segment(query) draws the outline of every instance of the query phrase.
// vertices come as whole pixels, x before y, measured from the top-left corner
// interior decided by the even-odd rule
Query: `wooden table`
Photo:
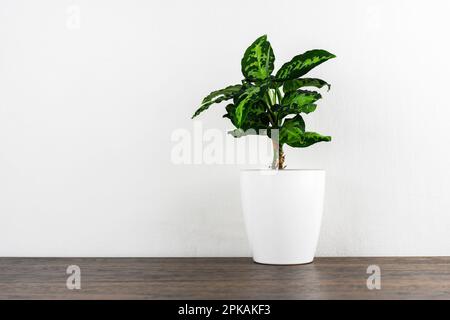
[[[0,258],[0,299],[422,299],[450,299],[450,257],[433,257],[429,258],[409,257],[391,257],[355,258],[317,258],[313,264],[292,266],[272,266],[255,264],[248,258]],[[66,286],[67,275],[66,270],[69,265],[78,265],[81,270],[81,290],[69,290]],[[367,278],[371,275],[366,273],[368,265],[378,265],[381,270],[381,290],[369,290],[366,284]]]

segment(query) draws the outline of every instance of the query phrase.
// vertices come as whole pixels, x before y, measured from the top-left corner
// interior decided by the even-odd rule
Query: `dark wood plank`
[[[255,264],[248,258],[0,258],[0,299],[450,299],[450,257],[419,258],[415,257],[384,257],[368,258],[317,258],[313,264],[294,266],[271,266]],[[78,265],[81,269],[81,290],[67,290],[66,285],[66,267],[73,264]],[[366,284],[367,277],[366,270],[372,263],[381,267],[381,290],[368,290]]]

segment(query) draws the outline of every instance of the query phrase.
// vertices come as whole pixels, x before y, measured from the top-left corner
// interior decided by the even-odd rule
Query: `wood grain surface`
[[[273,266],[254,264],[250,258],[0,258],[0,299],[450,299],[450,257],[394,257],[358,258],[317,258],[313,264],[292,266]],[[81,269],[81,290],[69,290],[66,286],[67,275],[66,268],[70,265],[78,265]],[[368,290],[366,283],[369,276],[366,272],[369,265],[378,265],[381,269],[381,290]]]

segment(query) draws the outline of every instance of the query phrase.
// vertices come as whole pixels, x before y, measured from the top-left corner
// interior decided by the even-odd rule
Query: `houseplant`
[[[265,135],[272,140],[273,150],[273,159],[271,167],[278,174],[269,174],[265,171],[257,170],[245,170],[241,172],[241,192],[247,231],[253,252],[253,257],[256,262],[271,264],[295,264],[308,263],[313,260],[320,228],[325,180],[325,172],[321,170],[286,170],[284,149],[285,145],[296,148],[305,148],[322,141],[331,141],[331,137],[306,130],[303,116],[316,110],[316,102],[323,96],[317,91],[303,89],[307,87],[319,89],[326,87],[330,90],[330,85],[322,79],[302,77],[312,69],[335,56],[324,50],[311,50],[296,56],[290,61],[285,63],[273,76],[275,55],[265,34],[254,41],[246,50],[241,62],[241,68],[244,78],[240,84],[231,85],[223,89],[215,91],[206,96],[192,118],[194,118],[214,104],[229,100],[224,117],[229,119],[236,128],[229,133],[237,138],[249,135]]]

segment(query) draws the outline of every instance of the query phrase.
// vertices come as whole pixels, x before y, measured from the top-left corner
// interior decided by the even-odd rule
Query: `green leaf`
[[[302,148],[307,147],[319,142],[326,141],[331,141],[331,136],[323,136],[317,133],[313,132],[305,132],[305,124],[303,119],[299,114],[297,116],[291,119],[286,119],[283,125],[280,130],[279,140],[280,138],[280,144],[287,144],[292,147],[297,147]]]
[[[311,50],[299,55],[295,56],[291,61],[284,64],[279,70],[276,75],[277,80],[291,80],[299,78],[307,73],[312,69],[326,61],[337,56],[328,52],[324,50]]]
[[[280,129],[279,135],[280,145],[287,143],[289,144],[289,142],[297,140],[297,137],[304,133],[305,131],[305,123],[303,119],[300,115],[296,115],[295,117],[290,119],[286,119]]]
[[[249,107],[244,121],[241,123],[239,128],[229,132],[231,134],[235,137],[239,137],[248,135],[253,134],[259,134],[261,129],[267,129],[270,124],[269,117],[266,111],[266,107],[262,101],[259,101],[254,103]],[[222,117],[230,119],[233,124],[237,127],[236,118],[236,106],[233,104],[228,104],[226,108],[227,113]]]
[[[245,120],[241,125],[241,128],[245,130],[252,129],[259,131],[259,130],[268,128],[270,123],[269,116],[266,109],[266,105],[262,101],[258,101],[251,106],[248,110]]]
[[[306,132],[304,133],[299,135],[296,139],[292,139],[285,143],[292,147],[303,148],[308,147],[316,143],[321,142],[328,142],[332,140],[331,136],[324,136],[314,132]]]
[[[292,114],[305,113],[307,114],[314,111],[317,108],[315,102],[321,98],[321,94],[317,92],[313,91],[301,90],[296,91],[287,93],[282,100],[282,104],[279,108],[279,117],[282,118],[287,115]]]
[[[202,112],[208,109],[210,105],[214,104],[215,103],[219,103],[223,101],[228,100],[232,98],[242,89],[242,85],[232,85],[220,90],[214,91],[204,98],[201,105],[191,118],[193,118],[197,116]]]
[[[305,132],[305,123],[303,117],[300,115],[296,115],[296,116],[290,119],[286,119],[283,124],[282,129],[286,129],[287,131],[285,132],[286,134],[292,131],[300,130],[301,132]]]
[[[241,95],[237,98],[236,107],[234,113],[235,124],[237,128],[243,128],[243,124],[244,124],[249,113],[253,105],[254,105],[258,102],[260,98],[261,88],[257,86],[248,86]]]
[[[329,91],[331,87],[332,86],[323,80],[314,78],[300,78],[302,79],[297,79],[285,81],[283,85],[283,89],[284,93],[292,92],[295,91],[300,88],[305,87],[315,87],[319,89],[320,89],[325,86],[327,86]]]
[[[233,104],[228,104],[225,109],[227,113],[223,115],[223,118],[228,118],[236,127],[235,118],[235,105]]]
[[[267,36],[263,35],[254,41],[251,45],[245,52],[241,62],[241,69],[243,74],[245,78],[252,81],[257,80],[263,80],[267,78],[272,72],[274,68],[274,64],[275,58],[272,48],[270,44],[267,40]]]

